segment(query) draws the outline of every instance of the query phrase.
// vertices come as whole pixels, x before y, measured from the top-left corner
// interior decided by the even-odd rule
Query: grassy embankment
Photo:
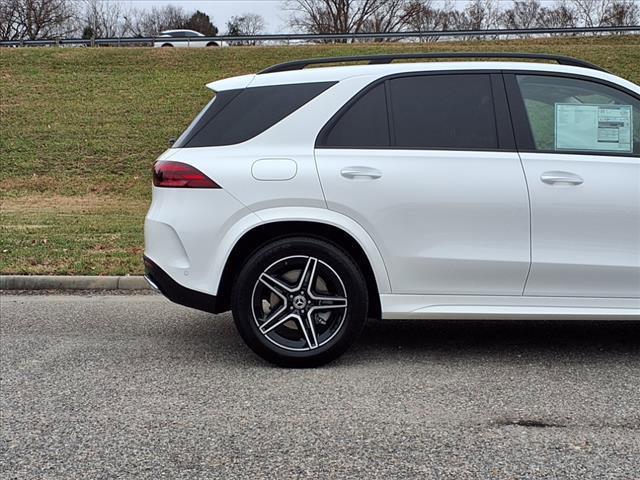
[[[454,43],[428,45],[384,44],[281,47],[243,47],[223,49],[41,48],[0,49],[0,273],[37,274],[135,274],[141,272],[142,222],[149,200],[150,166],[155,157],[166,148],[168,138],[178,135],[211,96],[203,84],[219,78],[254,72],[271,64],[304,57],[415,51],[520,51],[565,54],[591,61],[636,83],[640,83],[640,37],[596,38]]]

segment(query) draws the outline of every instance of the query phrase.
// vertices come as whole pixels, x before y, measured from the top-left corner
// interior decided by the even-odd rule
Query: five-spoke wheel
[[[233,296],[233,310],[235,322],[242,336],[252,349],[265,358],[276,363],[289,366],[309,366],[322,364],[340,355],[356,337],[363,325],[367,309],[367,293],[365,283],[361,273],[354,262],[346,253],[329,243],[314,238],[297,238],[279,240],[262,248],[247,260],[239,276]]]
[[[259,277],[253,292],[253,318],[261,333],[277,346],[290,350],[308,350],[317,348],[330,341],[343,325],[347,310],[347,300],[344,284],[336,272],[324,262],[314,257],[306,256],[291,256],[277,261],[266,269]]]

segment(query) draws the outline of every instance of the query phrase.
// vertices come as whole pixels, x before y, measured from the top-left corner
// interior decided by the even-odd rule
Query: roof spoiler
[[[252,82],[255,77],[255,74],[250,74],[246,75],[238,76],[219,80],[207,84],[206,87],[216,92],[227,90],[243,89],[247,87]]]

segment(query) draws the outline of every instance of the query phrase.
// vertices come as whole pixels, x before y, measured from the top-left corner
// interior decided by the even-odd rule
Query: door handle
[[[340,175],[348,179],[366,178],[373,179],[377,179],[381,177],[382,173],[378,170],[373,168],[361,166],[353,166],[341,169]]]
[[[583,178],[575,174],[570,172],[560,171],[549,171],[543,173],[540,178],[542,182],[551,185],[557,184],[578,185],[582,184],[584,182]]]

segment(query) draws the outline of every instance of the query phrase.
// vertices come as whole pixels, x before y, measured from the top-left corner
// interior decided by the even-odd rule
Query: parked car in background
[[[388,319],[640,319],[640,87],[581,60],[547,55],[494,53],[490,54],[415,54],[303,60],[275,66],[256,74],[219,80],[208,85],[217,94],[185,132],[154,164],[153,200],[145,222],[145,269],[148,280],[172,301],[214,313],[231,309],[240,335],[253,350],[269,361],[288,366],[316,366],[338,357],[356,339],[368,317]],[[432,58],[436,56],[555,60],[560,64],[513,61],[390,63],[394,60]],[[304,69],[305,66],[367,60],[371,64]]]
[[[178,47],[185,48],[189,47],[193,48],[206,47],[214,47],[229,46],[224,42],[220,41],[202,40],[201,37],[206,37],[203,34],[193,30],[183,29],[177,29],[175,30],[167,30],[160,33],[159,41],[154,42],[154,47]],[[187,39],[185,40],[176,41],[176,39]]]

